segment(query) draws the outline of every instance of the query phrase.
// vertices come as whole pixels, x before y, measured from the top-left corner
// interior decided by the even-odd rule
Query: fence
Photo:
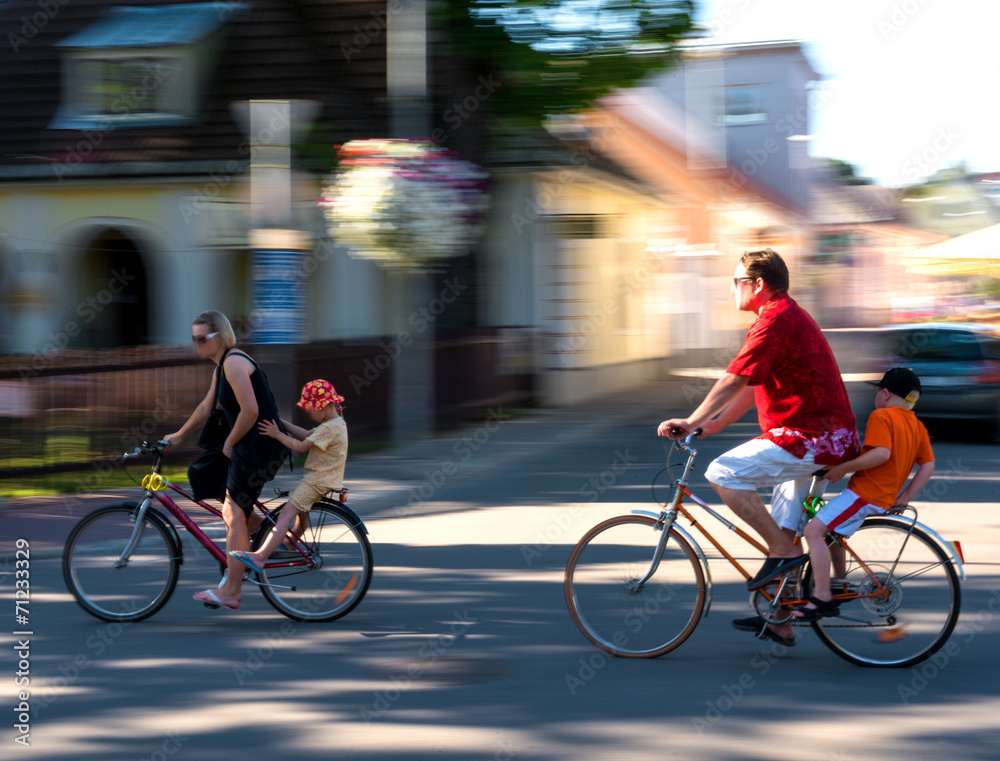
[[[0,358],[0,479],[91,469],[105,462],[116,463],[122,452],[139,441],[157,438],[180,428],[210,387],[213,364],[195,359],[187,349],[149,346],[97,352],[73,352],[41,362],[16,357]],[[491,406],[531,402],[531,376],[528,369],[510,359],[520,350],[521,340],[491,333],[438,342],[435,349],[435,384],[436,424],[441,428],[485,414]],[[346,414],[353,444],[378,441],[388,437],[391,363],[386,364],[382,340],[363,342],[318,342],[293,349],[296,388],[317,376],[331,380],[348,399]],[[311,425],[305,414],[297,410],[292,421],[304,426]],[[191,449],[177,455],[194,455]]]

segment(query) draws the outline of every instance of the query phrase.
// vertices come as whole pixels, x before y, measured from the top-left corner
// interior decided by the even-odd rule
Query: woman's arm
[[[259,411],[250,376],[255,367],[247,359],[238,355],[229,356],[224,362],[222,370],[232,389],[239,405],[240,411],[225,442],[223,450],[225,455],[231,457],[233,448],[250,432],[257,419]]]

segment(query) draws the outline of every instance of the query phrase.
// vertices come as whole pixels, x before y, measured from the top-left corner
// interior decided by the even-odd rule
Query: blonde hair
[[[208,327],[210,332],[218,332],[221,341],[226,348],[232,348],[236,343],[236,338],[232,327],[226,316],[217,310],[209,310],[196,317],[192,324],[195,325],[204,325]]]

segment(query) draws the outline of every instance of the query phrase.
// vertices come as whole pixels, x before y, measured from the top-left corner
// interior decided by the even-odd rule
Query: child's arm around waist
[[[277,440],[289,449],[298,453],[305,453],[313,448],[313,443],[306,438],[311,432],[282,420],[282,422],[291,435],[281,432],[274,420],[264,420],[259,423],[258,428],[260,434]]]
[[[843,478],[846,474],[876,467],[888,461],[892,453],[887,447],[873,447],[864,451],[860,456],[832,467],[826,473],[826,477],[831,483],[835,483]]]

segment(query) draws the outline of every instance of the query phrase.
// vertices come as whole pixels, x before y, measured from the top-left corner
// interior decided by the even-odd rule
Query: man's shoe
[[[808,561],[808,554],[803,554],[793,558],[767,558],[757,574],[746,583],[747,590],[752,591],[764,586],[773,580],[799,567]]]
[[[797,643],[794,637],[782,637],[771,630],[766,621],[761,616],[755,616],[742,619],[733,619],[732,626],[737,630],[750,632],[760,639],[769,640],[788,647],[794,647]]]

